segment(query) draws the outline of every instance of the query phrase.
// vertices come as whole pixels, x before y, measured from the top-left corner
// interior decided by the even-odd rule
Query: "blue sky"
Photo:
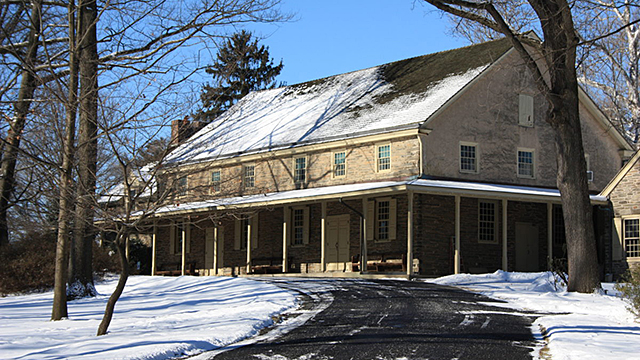
[[[404,0],[283,0],[282,8],[284,12],[295,13],[295,20],[283,24],[255,25],[247,28],[262,38],[261,43],[269,47],[270,54],[278,62],[281,58],[285,66],[278,79],[289,84],[297,83],[374,66],[397,60],[467,45],[465,41],[448,34],[449,21],[422,1]]]

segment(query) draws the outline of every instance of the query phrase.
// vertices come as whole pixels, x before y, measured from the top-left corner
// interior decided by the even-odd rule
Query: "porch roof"
[[[190,213],[199,213],[220,210],[253,207],[260,207],[312,202],[342,198],[354,198],[366,196],[378,196],[410,191],[417,193],[448,195],[457,195],[474,197],[534,202],[560,202],[560,192],[555,189],[509,185],[426,179],[414,179],[416,180],[376,182],[342,185],[286,191],[192,202],[172,204],[158,208],[155,213],[156,216],[166,216]],[[597,195],[590,195],[592,204],[607,204],[606,197]]]

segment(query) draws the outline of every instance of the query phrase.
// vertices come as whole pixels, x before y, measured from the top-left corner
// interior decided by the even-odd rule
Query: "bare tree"
[[[9,236],[7,220],[7,212],[10,206],[10,200],[14,187],[15,172],[21,137],[37,84],[36,68],[41,30],[42,12],[42,1],[34,0],[31,4],[29,11],[23,10],[28,7],[26,2],[19,4],[8,24],[8,28],[4,27],[2,35],[5,45],[2,50],[13,55],[20,67],[20,80],[19,91],[14,106],[12,117],[9,121],[9,129],[3,144],[2,161],[0,167],[0,246],[9,242]],[[23,14],[28,14],[28,32],[26,41],[17,45],[12,42],[10,35],[5,32],[16,28]],[[4,15],[8,10],[10,4],[2,3],[1,7]]]
[[[444,0],[424,0],[439,9],[455,16],[471,20],[507,37],[528,68],[538,89],[548,102],[548,107],[546,120],[554,130],[556,139],[557,185],[560,190],[566,227],[569,278],[568,290],[589,293],[600,287],[595,238],[592,219],[592,210],[589,197],[580,120],[578,110],[578,85],[576,69],[576,60],[577,48],[580,40],[576,32],[570,4],[565,0],[528,0],[528,4],[535,13],[542,29],[543,41],[536,41],[509,25],[503,13],[490,1]]]

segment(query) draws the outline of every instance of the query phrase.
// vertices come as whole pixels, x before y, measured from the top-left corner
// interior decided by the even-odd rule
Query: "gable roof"
[[[640,159],[640,150],[638,150],[628,162],[623,166],[609,183],[605,187],[601,192],[599,196],[609,197],[609,196],[617,186],[620,182],[626,175],[635,165]]]
[[[193,163],[254,153],[264,152],[361,136],[414,128],[418,129],[421,124],[511,48],[508,40],[502,39],[489,42],[399,61],[371,68],[275,89],[250,93],[230,109],[198,132],[168,156],[166,163],[170,165]]]

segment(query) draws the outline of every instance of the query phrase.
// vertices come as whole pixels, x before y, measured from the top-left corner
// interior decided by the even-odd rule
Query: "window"
[[[236,219],[235,223],[234,242],[234,250],[246,250],[249,233],[251,234],[251,249],[258,249],[258,244],[259,236],[258,238],[259,231],[258,227],[259,223],[258,218],[258,213],[250,218],[240,219]]]
[[[299,157],[294,159],[294,182],[296,186],[296,189],[302,188],[306,181],[306,157]]]
[[[183,196],[187,195],[188,184],[188,180],[186,176],[185,176],[178,178],[176,185],[176,191],[178,196]]]
[[[563,207],[556,205],[553,206],[552,218],[553,234],[552,232],[553,240],[553,244],[556,246],[563,246],[566,242],[566,238],[563,213],[562,208]]]
[[[366,240],[389,241],[397,239],[397,200],[389,197],[379,198],[374,201],[372,200],[367,202],[366,223]]]
[[[255,166],[253,165],[245,165],[244,168],[244,179],[243,177],[244,188],[247,189],[253,188],[255,185]]]
[[[640,219],[624,219],[624,241],[625,251],[626,257],[640,257]]]
[[[177,221],[171,226],[170,237],[170,254],[182,254],[183,229],[186,242],[185,246],[186,248],[186,252],[190,254],[190,227],[182,221]]]
[[[529,95],[523,94],[519,94],[519,125],[527,127],[533,127],[534,123],[533,110],[533,97]]]
[[[247,219],[243,219],[241,220],[240,221],[240,250],[246,250],[248,232],[249,220]]]
[[[497,231],[496,220],[496,203],[488,201],[479,201],[478,234],[478,241],[484,243],[497,243],[496,229]]]
[[[377,147],[377,167],[378,171],[381,171],[390,170],[390,165],[391,161],[390,154],[390,146],[389,144],[387,145],[382,145]]]
[[[390,201],[378,201],[376,204],[376,231],[378,240],[389,240],[390,224]]]
[[[517,174],[519,177],[530,178],[535,178],[535,164],[534,151],[527,149],[518,149],[517,154]]]
[[[305,213],[304,209],[294,209],[292,215],[293,221],[293,234],[292,238],[293,242],[293,245],[300,245],[304,244],[304,227],[305,223],[304,214]]]
[[[183,224],[182,222],[178,222],[174,227],[174,254],[180,254],[182,249],[182,238]]]
[[[333,166],[333,173],[334,177],[341,177],[346,175],[346,152],[336,152],[338,153],[334,153]]]
[[[217,170],[212,172],[212,176],[211,178],[212,184],[211,191],[215,193],[215,192],[219,192],[221,189],[221,174],[219,170]]]
[[[476,173],[478,168],[477,167],[477,145],[472,143],[466,143],[460,142],[460,171],[468,173]]]

